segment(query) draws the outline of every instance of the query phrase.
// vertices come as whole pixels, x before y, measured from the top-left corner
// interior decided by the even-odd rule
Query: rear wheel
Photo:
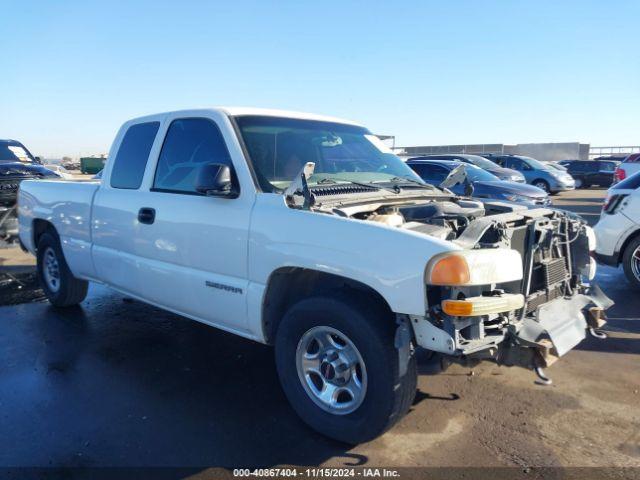
[[[408,410],[415,396],[417,377],[415,355],[411,354],[406,364],[402,366],[399,353],[394,344],[396,325],[392,316],[367,302],[348,297],[339,292],[334,295],[309,298],[294,304],[285,315],[278,329],[276,340],[276,365],[283,389],[295,411],[305,422],[317,431],[331,438],[353,444],[369,441],[381,434],[398,421]]]
[[[625,274],[630,283],[636,288],[640,289],[640,237],[636,237],[625,249],[622,261]]]
[[[44,292],[49,301],[56,307],[65,307],[75,305],[83,301],[87,294],[88,286],[88,282],[75,278],[70,271],[61,249],[59,240],[56,234],[49,231],[42,234],[38,242],[37,255],[37,274]]]
[[[551,193],[549,183],[544,180],[536,180],[531,184],[534,186],[539,188],[543,190],[547,193]]]

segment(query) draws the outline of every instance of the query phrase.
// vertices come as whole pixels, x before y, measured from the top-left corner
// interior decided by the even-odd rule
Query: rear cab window
[[[124,136],[117,153],[114,162],[111,172],[110,182],[111,188],[128,189],[138,189],[141,185],[144,174],[151,149],[158,131],[160,124],[159,122],[148,122],[135,124],[129,127]]]

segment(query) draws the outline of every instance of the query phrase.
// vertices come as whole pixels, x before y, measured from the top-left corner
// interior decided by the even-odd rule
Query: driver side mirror
[[[232,198],[236,198],[239,193],[234,181],[234,173],[228,165],[213,163],[203,165],[199,168],[194,182],[195,190],[199,193],[209,196]]]

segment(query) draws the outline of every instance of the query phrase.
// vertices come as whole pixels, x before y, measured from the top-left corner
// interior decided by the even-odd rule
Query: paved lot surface
[[[416,402],[408,416],[391,431],[371,443],[352,448],[317,435],[296,418],[279,387],[271,349],[129,300],[102,287],[92,286],[89,297],[80,308],[59,312],[40,300],[0,308],[0,466],[201,466],[346,465],[387,466],[640,466],[640,294],[630,290],[621,271],[600,266],[598,282],[617,303],[610,311],[609,340],[588,339],[547,371],[555,383],[550,387],[535,385],[533,372],[484,364],[472,370],[456,366],[439,375],[421,375]],[[13,250],[0,250],[5,269],[22,279],[22,292],[7,295],[11,285],[0,286],[12,302],[39,297],[28,275],[32,259]],[[583,214],[593,223],[597,218],[604,190],[580,190],[554,198],[557,204]]]

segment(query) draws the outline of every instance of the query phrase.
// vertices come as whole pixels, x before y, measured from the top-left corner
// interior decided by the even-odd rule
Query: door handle
[[[138,216],[138,220],[140,223],[147,224],[153,224],[155,219],[155,209],[146,207],[144,207],[139,209]]]

